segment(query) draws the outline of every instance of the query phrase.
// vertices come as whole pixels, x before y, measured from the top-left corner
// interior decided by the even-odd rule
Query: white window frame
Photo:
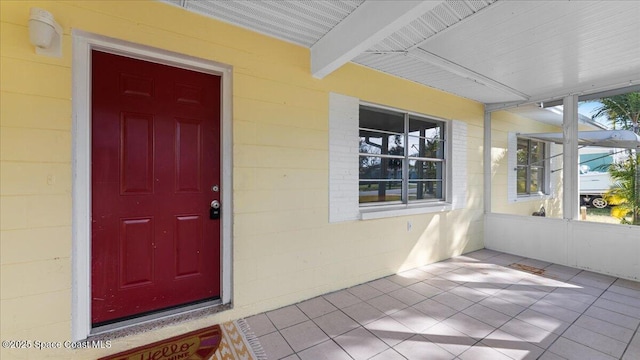
[[[329,103],[329,222],[334,222],[375,219],[398,216],[450,211],[464,208],[466,204],[467,188],[467,124],[461,121],[445,119],[438,117],[362,101],[354,97],[331,93]],[[446,130],[446,146],[445,153],[449,155],[445,162],[445,201],[412,202],[405,204],[383,204],[375,206],[359,206],[359,112],[361,104],[370,107],[374,107],[444,122]]]
[[[450,153],[451,150],[449,146],[450,121],[435,117],[401,110],[368,103],[360,101],[360,111],[363,107],[374,110],[380,110],[392,112],[403,117],[403,132],[402,134],[405,145],[405,151],[402,156],[403,164],[401,183],[403,197],[397,202],[381,202],[359,203],[361,211],[367,211],[372,208],[391,207],[409,208],[415,205],[421,206],[426,204],[437,205],[447,202],[449,192],[448,178],[451,174],[448,170]],[[444,131],[441,141],[445,141],[444,153],[441,159],[437,159],[444,165],[443,170],[441,186],[443,187],[443,195],[442,199],[430,199],[408,200],[408,187],[409,183],[408,170],[410,157],[407,151],[408,139],[410,136],[407,132],[409,122],[411,117],[423,120],[442,124]],[[359,157],[369,155],[374,157],[379,155],[373,154],[359,153]],[[379,156],[385,157],[383,154]],[[359,130],[361,128],[359,123]]]
[[[553,180],[551,167],[554,163],[553,158],[558,155],[554,151],[554,146],[548,142],[535,140],[544,144],[544,180],[543,191],[533,194],[518,194],[517,189],[517,143],[519,138],[518,133],[509,132],[508,137],[508,200],[515,203],[520,202],[535,201],[549,199],[555,197],[555,185]]]
[[[528,192],[524,193],[517,193],[517,196],[521,197],[540,196],[549,195],[549,180],[550,176],[549,161],[549,152],[550,148],[548,143],[543,141],[519,137],[516,142],[526,141],[527,145],[527,164],[525,165],[516,164],[516,168],[523,167],[527,169],[527,188]],[[531,192],[530,173],[535,168],[542,169],[543,173],[542,186],[542,191],[539,190],[536,194]],[[540,144],[543,148],[542,160],[537,162],[541,165],[535,165],[531,163],[531,149],[533,143]]]
[[[72,214],[72,341],[85,340],[90,336],[107,333],[143,323],[199,310],[206,306],[215,307],[232,303],[232,226],[233,222],[232,179],[232,70],[231,66],[176,53],[73,29],[73,97],[72,101],[73,117],[72,144],[73,168]],[[221,236],[221,299],[211,304],[204,304],[200,307],[186,307],[152,316],[116,323],[107,330],[97,332],[91,325],[91,153],[91,51],[94,49],[182,68],[221,76],[221,196],[222,210],[227,216],[222,217]]]

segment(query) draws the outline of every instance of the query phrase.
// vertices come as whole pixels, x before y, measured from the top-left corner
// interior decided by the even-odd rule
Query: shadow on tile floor
[[[303,302],[247,318],[252,331],[256,334],[270,359],[303,360],[378,360],[459,359],[463,360],[556,359],[584,360],[589,359],[640,359],[640,283],[485,249],[317,297]]]

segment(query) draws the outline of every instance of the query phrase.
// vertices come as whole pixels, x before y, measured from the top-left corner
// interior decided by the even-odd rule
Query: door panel
[[[150,114],[141,114],[123,113],[122,116],[120,130],[121,147],[120,151],[120,182],[122,195],[131,194],[153,194],[153,149],[154,145],[153,138],[153,116]]]
[[[220,183],[220,77],[97,51],[92,52],[92,324],[98,325],[178,306],[220,297],[220,220],[208,219],[211,200],[220,200],[219,194],[211,191],[212,185]]]
[[[202,145],[201,126],[200,122],[191,120],[179,119],[176,122],[176,167],[177,171],[176,188],[176,192],[201,192],[201,187],[202,170],[200,166],[201,164]]]
[[[149,218],[143,219],[122,219],[121,222],[119,238],[120,244],[121,287],[123,288],[138,285],[150,285],[153,281],[153,265],[154,255],[153,246],[154,242],[153,229],[153,219]]]
[[[201,274],[202,237],[202,225],[203,219],[199,216],[176,216],[176,223],[175,247],[176,259],[176,279],[183,276],[196,275]]]

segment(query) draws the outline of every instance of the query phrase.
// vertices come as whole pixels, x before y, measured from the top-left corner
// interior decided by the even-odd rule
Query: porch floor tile
[[[489,250],[481,250],[324,295],[246,319],[271,360],[334,360],[491,359],[640,359],[640,282],[627,280]],[[541,275],[527,272],[532,267],[543,270]]]

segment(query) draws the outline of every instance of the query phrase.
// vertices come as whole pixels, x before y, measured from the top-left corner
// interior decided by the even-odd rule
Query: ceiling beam
[[[485,111],[490,113],[492,112],[499,111],[501,110],[514,108],[523,105],[527,105],[531,104],[529,102],[521,101],[512,101],[508,102],[488,103],[485,103]]]
[[[634,79],[632,80],[626,80],[622,82],[614,82],[610,84],[597,86],[594,84],[580,85],[580,88],[572,88],[559,91],[554,93],[550,93],[540,96],[534,96],[525,101],[520,101],[496,103],[485,104],[485,110],[492,112],[494,111],[505,110],[519,106],[535,103],[542,104],[546,107],[561,105],[556,101],[564,96],[575,94],[579,96],[579,101],[590,100],[629,92],[640,91],[640,79]],[[589,87],[589,90],[581,90],[587,87]]]
[[[579,94],[578,101],[585,101],[604,98],[627,93],[634,92],[640,92],[640,85],[634,85],[630,86],[603,91],[588,94],[580,95]],[[542,102],[543,107],[552,107],[562,105],[563,100],[551,100]]]
[[[420,48],[416,48],[407,52],[407,55],[421,61],[425,62],[449,72],[480,84],[506,93],[512,94],[524,100],[528,100],[530,96],[499,82],[458,64],[434,54],[426,51]]]
[[[311,71],[313,76],[317,78],[323,78],[374,45],[408,24],[415,19],[439,5],[442,1],[409,0],[387,1],[375,1],[367,0],[341,22],[326,34],[311,47]]]

